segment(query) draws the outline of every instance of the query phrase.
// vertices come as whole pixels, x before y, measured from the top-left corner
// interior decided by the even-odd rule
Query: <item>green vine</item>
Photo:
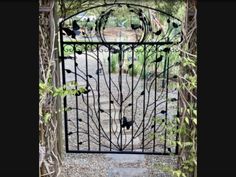
[[[83,93],[87,90],[83,87],[78,88],[80,89],[76,89],[74,88],[78,86],[78,83],[71,81],[60,87],[57,87],[52,84],[52,82],[46,82],[48,83],[42,82],[39,83],[39,88],[40,100],[42,100],[47,97],[49,96],[56,97],[60,97],[62,98],[66,96],[73,95],[81,93]],[[49,122],[51,118],[53,113],[57,113],[62,111],[61,108],[60,110],[52,112],[44,111],[40,111],[40,115],[42,118],[44,123],[48,123]]]
[[[187,91],[192,98],[195,98],[194,91],[197,87],[196,82],[197,78],[196,74],[191,76],[187,74],[184,77],[178,76],[180,82],[178,87],[178,91],[185,101],[186,105],[185,109],[181,108],[180,112],[184,113],[180,116],[176,116],[172,119],[167,121],[167,125],[165,127],[167,131],[168,135],[167,144],[170,146],[174,146],[178,145],[180,150],[179,158],[182,159],[180,164],[176,167],[167,166],[163,164],[157,164],[156,167],[162,171],[168,173],[174,177],[187,177],[192,176],[188,174],[192,174],[197,166],[197,110],[196,99],[194,99],[190,102],[184,97],[187,96],[182,94]],[[186,67],[191,67],[192,69],[196,69],[196,60],[188,58],[183,60],[182,65]],[[158,124],[162,122],[162,118],[156,118],[152,120]],[[177,132],[180,138],[176,142],[175,137]],[[160,137],[159,141],[164,143],[164,138]],[[154,138],[156,135],[150,135],[150,138]],[[177,122],[179,126],[177,130],[176,126]]]

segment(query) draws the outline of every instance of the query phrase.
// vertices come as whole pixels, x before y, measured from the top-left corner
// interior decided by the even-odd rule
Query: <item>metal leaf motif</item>
[[[72,71],[68,69],[64,70],[68,73],[72,73]]]
[[[79,50],[80,51],[76,51],[77,54],[81,55],[83,52]]]
[[[169,88],[168,83],[173,82],[173,78],[178,77],[168,74],[172,65],[172,60],[169,64],[168,57],[172,51],[172,45],[180,43],[182,37],[180,20],[161,11],[146,7],[141,5],[125,3],[108,3],[94,8],[97,13],[94,13],[94,17],[91,9],[82,11],[60,22],[60,32],[66,35],[60,35],[60,41],[64,54],[72,56],[69,60],[65,60],[66,56],[61,58],[63,71],[70,74],[63,74],[63,83],[74,80],[79,86],[72,86],[71,90],[77,91],[77,93],[63,98],[67,101],[65,105],[72,106],[73,110],[69,112],[65,115],[65,122],[68,124],[66,137],[68,141],[68,149],[79,152],[90,152],[94,150],[101,152],[134,152],[139,149],[144,150],[139,153],[164,153],[158,149],[170,151],[169,145],[160,145],[160,138],[165,135],[166,128],[164,124],[168,121],[171,111],[166,114],[168,110],[168,104],[173,105],[177,105],[177,100],[174,89]],[[125,21],[130,17],[121,19],[122,15],[116,15],[123,11],[128,13],[131,18],[129,23]],[[159,121],[152,121],[152,117],[160,116]],[[155,134],[150,140],[149,134]],[[140,143],[136,144],[136,139],[140,139]],[[84,90],[80,91],[80,85]],[[146,14],[150,11],[150,16]],[[73,134],[77,136],[68,136]]]

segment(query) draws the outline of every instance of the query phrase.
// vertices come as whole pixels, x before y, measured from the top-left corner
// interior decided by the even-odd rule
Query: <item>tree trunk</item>
[[[40,96],[39,109],[39,146],[39,175],[47,177],[55,177],[59,175],[61,162],[60,159],[60,154],[58,151],[60,150],[60,146],[58,142],[58,138],[60,141],[60,137],[58,137],[58,131],[60,131],[58,128],[58,115],[59,115],[56,111],[59,105],[55,104],[59,101],[50,94],[46,93],[44,98]],[[56,86],[60,83],[60,78],[57,78],[55,70],[58,70],[58,63],[56,62],[55,49],[54,51],[55,45],[57,40],[55,35],[56,31],[57,22],[54,18],[55,9],[55,5],[54,1],[48,0],[40,0],[39,3],[39,61],[40,65],[39,74],[40,83],[50,86]],[[44,113],[50,114],[51,118],[47,121],[45,121]],[[57,66],[54,64],[57,63]]]
[[[196,17],[197,10],[196,7],[196,0],[186,0],[186,12],[184,26],[185,36],[182,48],[183,48],[183,50],[196,56],[197,54],[197,40],[196,32],[197,34]],[[186,103],[191,104],[192,104],[195,109],[196,109],[196,100],[192,95],[197,95],[197,89],[195,88],[191,90],[190,90],[192,94],[191,95],[187,89],[181,88],[180,93],[181,91],[180,102],[180,118],[186,129],[186,131],[184,134],[180,134],[180,142],[192,142],[196,137],[196,133],[192,131],[197,129],[196,128],[196,124],[195,124],[191,121],[190,120],[189,124],[183,123],[185,118],[186,117],[190,117],[188,118],[192,119],[192,114],[187,112],[188,106],[188,104],[186,107]],[[178,163],[178,164],[181,169],[181,166],[186,160],[190,158],[190,149],[185,147],[186,148],[180,148]],[[196,75],[195,68],[188,66],[187,67],[182,65],[181,67],[181,71],[180,75],[182,75],[182,78],[186,73],[190,76],[192,76]],[[194,166],[194,168],[192,172],[186,171],[182,169],[186,174],[189,177],[197,177],[197,166]],[[196,63],[196,57],[191,57],[186,54],[187,53],[182,53],[182,56],[186,58],[188,57],[195,61]],[[193,135],[190,134],[193,133]]]
[[[58,113],[56,118],[58,122],[57,130],[58,144],[57,142],[58,152],[59,153],[61,160],[62,158],[62,145],[63,147],[62,138],[62,130],[63,126],[62,125],[62,114]],[[58,48],[55,52],[55,60],[56,64],[55,71],[56,71],[55,76],[55,85],[56,87],[60,87],[61,86],[60,69],[60,64],[59,55],[59,51]],[[62,106],[61,99],[62,98],[57,98],[56,103],[56,110],[60,110]],[[55,3],[54,12],[54,18],[56,22],[58,22],[57,9],[58,7]],[[58,43],[58,33],[59,35],[58,25],[56,25],[56,34],[55,46],[59,46]]]

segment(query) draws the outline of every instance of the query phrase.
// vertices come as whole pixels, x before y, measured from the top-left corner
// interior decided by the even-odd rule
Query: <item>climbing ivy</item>
[[[62,98],[66,96],[78,94],[83,93],[87,90],[83,87],[78,88],[80,89],[75,89],[75,86],[78,86],[78,83],[74,82],[75,81],[68,82],[64,85],[60,87],[57,87],[52,84],[52,82],[48,82],[46,83],[41,81],[39,84],[40,101],[41,100],[44,98],[49,96],[49,95],[53,97],[60,97]],[[52,112],[47,112],[40,110],[40,116],[42,116],[44,123],[48,123],[50,121],[51,115],[52,117]],[[53,113],[57,113],[62,111],[62,109],[55,111]]]
[[[197,165],[197,110],[196,97],[193,92],[197,87],[196,83],[197,75],[190,75],[186,74],[184,77],[178,76],[179,80],[178,89],[180,95],[186,102],[186,108],[181,108],[180,112],[183,114],[181,115],[174,116],[174,118],[167,121],[165,128],[168,134],[167,145],[174,146],[178,145],[180,150],[178,157],[182,159],[181,163],[180,163],[175,167],[167,166],[163,164],[156,164],[156,167],[162,171],[168,173],[174,177],[188,177],[194,172]],[[182,60],[182,65],[186,67],[191,67],[191,69],[196,69],[196,59],[186,58]],[[194,98],[191,102],[184,97],[187,96],[183,94],[187,89],[189,93]],[[161,123],[162,119],[157,117],[153,119],[157,124]],[[175,138],[170,138],[175,136],[177,132],[179,134],[179,138],[176,142]],[[164,138],[162,136],[159,140],[160,142],[164,142]],[[154,135],[151,135],[150,138],[154,138]],[[178,124],[178,128],[176,128],[176,123]],[[183,152],[188,152],[187,155]]]

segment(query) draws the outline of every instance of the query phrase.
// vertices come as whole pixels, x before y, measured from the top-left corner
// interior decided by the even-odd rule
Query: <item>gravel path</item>
[[[175,165],[176,161],[175,157],[169,156],[114,154],[65,154],[63,162],[63,168],[61,177],[85,177],[90,176],[113,177],[120,176],[124,177],[129,176],[140,177],[169,176],[154,166],[157,164],[162,164]],[[155,105],[153,100],[155,95],[154,89],[146,90],[145,93],[145,102],[144,97],[139,95],[144,91],[144,86],[143,80],[138,77],[134,77],[133,84],[137,86],[133,93],[134,102],[135,118],[132,128],[138,134],[142,133],[142,129],[137,128],[142,127],[143,103],[146,105],[150,105],[146,111],[145,122],[145,144],[147,144],[150,140],[149,134],[152,133],[151,127],[153,123],[152,119],[154,107]],[[106,102],[100,106],[107,115],[100,113],[101,118],[112,116],[112,133],[116,140],[119,135],[119,130],[120,124],[117,118],[120,105],[119,104],[120,93],[119,90],[118,73],[110,74],[113,82],[111,87],[112,99],[113,101],[111,114],[109,114],[109,87],[107,87],[108,75],[107,69],[104,69],[104,75],[100,75],[100,101]],[[88,65],[88,73],[92,77],[88,80],[93,89],[89,98],[88,96],[90,109],[89,110],[91,116],[89,119],[90,131],[91,135],[90,142],[91,150],[98,150],[97,139],[97,135],[99,132],[96,126],[99,125],[99,119],[95,116],[98,112],[97,101],[98,95],[96,95],[98,82],[96,72],[97,62],[90,56],[94,54],[89,53],[87,67]],[[81,120],[79,128],[81,132],[79,132],[79,142],[82,142],[80,149],[87,150],[87,135],[88,129],[87,125],[88,121],[87,106],[87,96],[84,96],[85,101],[81,95],[78,100],[74,97],[68,97],[67,101],[68,107],[76,108],[74,107],[77,100],[80,111],[72,110],[68,112],[68,118],[71,120],[68,124],[69,132],[76,132],[77,125],[76,114],[78,114]],[[123,116],[126,116],[130,120],[132,111],[131,106],[127,106],[132,102],[131,96],[127,96],[131,93],[131,84],[132,78],[126,74],[122,74],[122,87],[123,99],[127,98],[127,99],[122,106],[128,108],[122,110]],[[85,86],[86,82],[82,77],[86,78],[86,67],[85,57],[77,55],[78,68],[77,73],[83,76],[76,78],[80,86]],[[104,146],[104,150],[106,150],[105,145],[109,146],[106,136],[109,131],[109,118],[108,121],[102,120],[101,125],[104,129],[104,132],[102,132],[101,141]],[[158,88],[157,97],[162,95],[156,104],[160,104],[157,108],[157,113],[165,109],[165,104],[161,103],[165,100],[165,92]],[[69,136],[69,148],[73,150],[77,150],[77,138],[76,133]],[[176,103],[169,102],[168,107],[168,119],[171,119],[176,113]],[[108,54],[104,52],[99,54],[104,68],[108,68],[106,61]],[[128,144],[130,131],[124,129],[123,132],[126,133],[126,141],[121,145],[127,145],[126,151],[131,148],[131,144]],[[66,60],[66,69],[74,70],[74,60]],[[142,148],[141,143],[142,139],[139,135],[134,146],[137,150]],[[73,74],[66,74],[66,81],[75,81],[75,75]],[[169,98],[176,98],[176,91],[171,90],[169,94]],[[163,146],[158,146],[154,149],[157,151],[163,152]],[[145,147],[150,147],[150,149],[146,149],[147,152],[151,150],[153,146],[152,142]],[[164,135],[164,131],[162,131],[155,141],[161,141],[158,138]],[[158,114],[159,119],[163,119],[165,115]],[[144,85],[149,89],[150,83]],[[165,126],[160,126],[158,130],[159,130]],[[111,142],[117,145],[115,140]],[[111,147],[117,150],[115,145]],[[161,79],[157,81],[161,83]],[[174,147],[170,148],[174,151]]]
[[[62,172],[60,177],[116,177],[134,177],[132,176],[139,177],[172,177],[167,173],[162,170],[163,169],[158,168],[158,165],[162,165],[175,166],[176,162],[175,157],[167,156],[161,156],[141,155],[137,155],[109,154],[66,154],[64,158]],[[142,173],[136,173],[141,169]],[[127,168],[129,174],[125,173]],[[115,174],[115,171],[119,172]]]

